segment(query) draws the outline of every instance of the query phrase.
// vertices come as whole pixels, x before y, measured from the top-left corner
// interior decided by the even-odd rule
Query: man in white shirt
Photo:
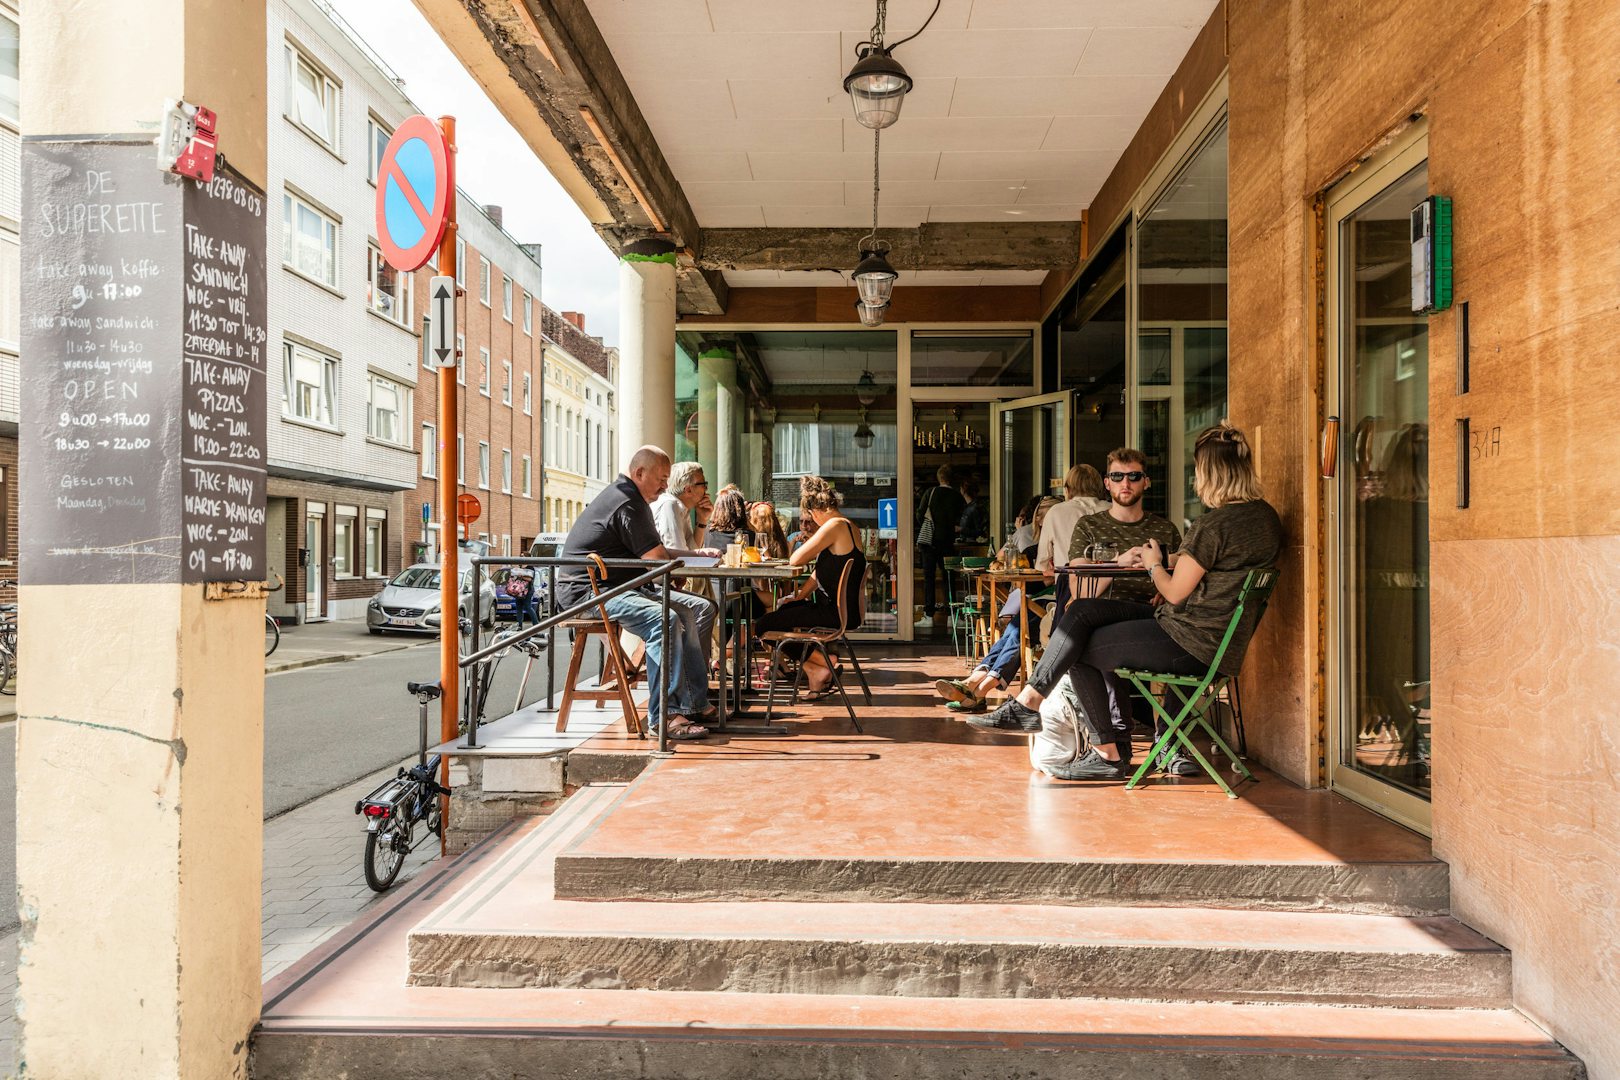
[[[654,523],[669,558],[713,557],[722,554],[719,550],[702,546],[713,505],[707,494],[708,486],[701,462],[683,461],[671,466],[667,489],[649,505]],[[712,660],[715,609],[694,593],[675,591],[671,597],[673,610],[678,612],[687,631],[697,634],[701,643],[706,671]],[[702,585],[701,579],[688,579],[688,585]],[[696,527],[691,521],[696,514]]]

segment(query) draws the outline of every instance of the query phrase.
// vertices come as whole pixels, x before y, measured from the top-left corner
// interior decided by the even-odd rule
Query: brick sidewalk
[[[266,981],[351,921],[379,896],[365,884],[362,863],[365,836],[353,803],[395,771],[391,767],[265,822],[262,942],[262,977]],[[17,931],[0,938],[0,1060],[8,1077],[15,1068],[15,1023],[13,1009],[17,980]],[[438,855],[438,843],[428,840],[409,856],[397,880],[402,884]]]

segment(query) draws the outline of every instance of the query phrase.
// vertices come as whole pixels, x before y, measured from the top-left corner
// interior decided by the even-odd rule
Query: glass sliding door
[[[1328,231],[1330,322],[1329,414],[1339,416],[1341,433],[1336,475],[1330,482],[1330,572],[1334,578],[1330,624],[1330,780],[1337,789],[1403,822],[1428,831],[1431,757],[1429,675],[1428,353],[1427,316],[1412,314],[1409,214],[1428,194],[1425,139],[1419,139],[1330,201]]]
[[[1071,392],[1061,392],[996,404],[991,406],[992,455],[992,543],[1003,545],[1016,529],[1016,514],[1032,497],[1061,493],[1063,477],[1070,465],[1069,438]]]

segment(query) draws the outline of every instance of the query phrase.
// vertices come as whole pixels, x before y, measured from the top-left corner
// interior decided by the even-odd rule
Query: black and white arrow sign
[[[430,342],[428,350],[428,362],[431,367],[452,368],[456,366],[456,287],[454,279],[449,276],[433,276],[429,284],[430,306]]]

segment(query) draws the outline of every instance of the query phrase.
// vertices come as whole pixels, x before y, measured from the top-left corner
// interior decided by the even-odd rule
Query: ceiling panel
[[[897,124],[882,134],[882,226],[911,227],[925,221],[1075,220],[1092,199],[1216,6],[1215,0],[943,0],[930,28],[895,53],[916,82]],[[857,44],[869,36],[874,0],[585,0],[701,224],[716,227],[860,227],[870,222],[873,133],[856,123],[841,85]],[[918,29],[934,0],[889,0],[888,39],[892,42]],[[806,275],[759,276],[752,273],[732,283],[802,284],[814,279]]]

